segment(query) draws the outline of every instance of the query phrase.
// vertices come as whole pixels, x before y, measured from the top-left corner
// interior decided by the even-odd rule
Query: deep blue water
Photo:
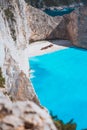
[[[57,16],[61,16],[65,14],[68,14],[75,10],[74,8],[65,8],[60,10],[56,9],[52,10],[51,9],[47,9],[43,10],[45,13],[49,15],[54,17]]]
[[[59,119],[63,120],[65,123],[71,120],[72,118],[77,124],[77,130],[81,130],[83,128],[87,128],[87,51],[82,49],[72,48],[68,48],[70,49],[65,49],[60,51],[52,52],[54,53],[47,54],[40,56],[33,57],[29,60],[31,68],[33,71],[31,74],[31,80],[42,105],[46,106],[49,110],[53,112],[54,115],[58,115]]]

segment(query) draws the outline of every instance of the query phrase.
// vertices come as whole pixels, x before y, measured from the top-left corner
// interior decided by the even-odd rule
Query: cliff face
[[[28,55],[28,51],[26,51],[26,49],[29,43],[30,30],[28,22],[29,18],[29,14],[28,7],[24,1],[25,0],[12,0],[14,1],[8,0],[0,0],[0,67],[2,68],[3,74],[5,78],[6,87],[7,91],[11,96],[11,98],[13,98],[15,100],[19,99],[20,100],[27,100],[27,99],[36,101],[38,103],[37,98],[29,80],[29,72]]]
[[[67,25],[68,30],[70,37],[71,40],[74,45],[79,47],[87,49],[87,6],[82,6],[84,7],[80,7],[80,8],[76,10],[67,17],[68,19],[69,17],[68,21],[69,21]]]
[[[66,26],[66,21],[64,17],[62,16],[52,17],[48,15],[39,9],[35,8],[31,6],[29,6],[29,25],[31,29],[30,42],[40,40],[42,40],[47,39],[45,40],[51,39],[49,40],[54,39],[61,39],[65,40],[69,39],[69,37]]]

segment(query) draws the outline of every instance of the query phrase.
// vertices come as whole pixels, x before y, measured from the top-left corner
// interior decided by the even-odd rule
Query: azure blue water
[[[77,130],[79,130],[87,128],[87,51],[82,49],[73,48],[69,48],[67,49],[66,49],[43,55],[41,56],[31,57],[29,61],[30,63],[31,70],[33,70],[31,74],[31,80],[42,105],[46,106],[49,110],[53,112],[54,115],[58,115],[58,118],[64,121],[65,123],[71,120],[72,118],[77,124]]]

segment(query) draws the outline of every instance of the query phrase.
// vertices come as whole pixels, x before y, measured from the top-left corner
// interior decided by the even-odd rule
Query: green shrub
[[[11,20],[11,24],[9,24],[10,30],[11,31],[11,35],[14,41],[16,41],[16,32],[15,32],[14,24],[12,23],[17,22],[15,20],[14,14],[13,14],[12,9],[13,7],[5,9],[4,12],[8,22],[9,21],[8,23],[10,23],[10,21],[9,20]],[[12,25],[11,25],[12,24]]]
[[[4,10],[5,14],[7,18],[7,20],[10,19],[14,20],[14,15],[11,10],[12,9],[8,8]]]
[[[0,69],[0,88],[4,88],[5,83],[5,79],[3,78],[1,68]]]
[[[73,119],[69,121],[69,122],[65,124],[62,120],[59,120],[57,116],[53,116],[52,112],[51,111],[51,116],[53,121],[55,125],[58,130],[76,130],[76,125],[77,127],[76,123],[73,122]]]

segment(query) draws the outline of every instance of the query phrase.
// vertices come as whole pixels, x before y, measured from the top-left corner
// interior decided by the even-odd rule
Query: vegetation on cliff
[[[57,129],[60,130],[76,130],[76,125],[73,121],[72,119],[70,122],[69,122],[65,124],[64,123],[62,120],[54,120],[54,123]]]
[[[5,80],[3,76],[2,77],[2,72],[0,67],[0,88],[4,88],[5,82]]]
[[[55,125],[58,130],[76,130],[77,125],[75,125],[77,124],[73,122],[73,119],[72,119],[67,123],[66,124],[61,120],[59,120],[57,116],[54,116],[52,112],[50,114]]]
[[[12,9],[8,8],[4,10],[5,14],[7,18],[7,20],[11,19],[14,20],[14,15],[11,10]]]
[[[7,19],[8,22],[9,20],[9,25],[11,32],[12,37],[15,42],[16,40],[16,33],[14,27],[14,23],[16,22],[14,17],[14,13],[13,13],[11,8],[12,8],[14,7],[10,6],[12,7],[10,8],[5,9],[4,12]],[[11,21],[11,22],[10,23],[10,21]],[[12,24],[12,25],[11,26],[11,24]]]

